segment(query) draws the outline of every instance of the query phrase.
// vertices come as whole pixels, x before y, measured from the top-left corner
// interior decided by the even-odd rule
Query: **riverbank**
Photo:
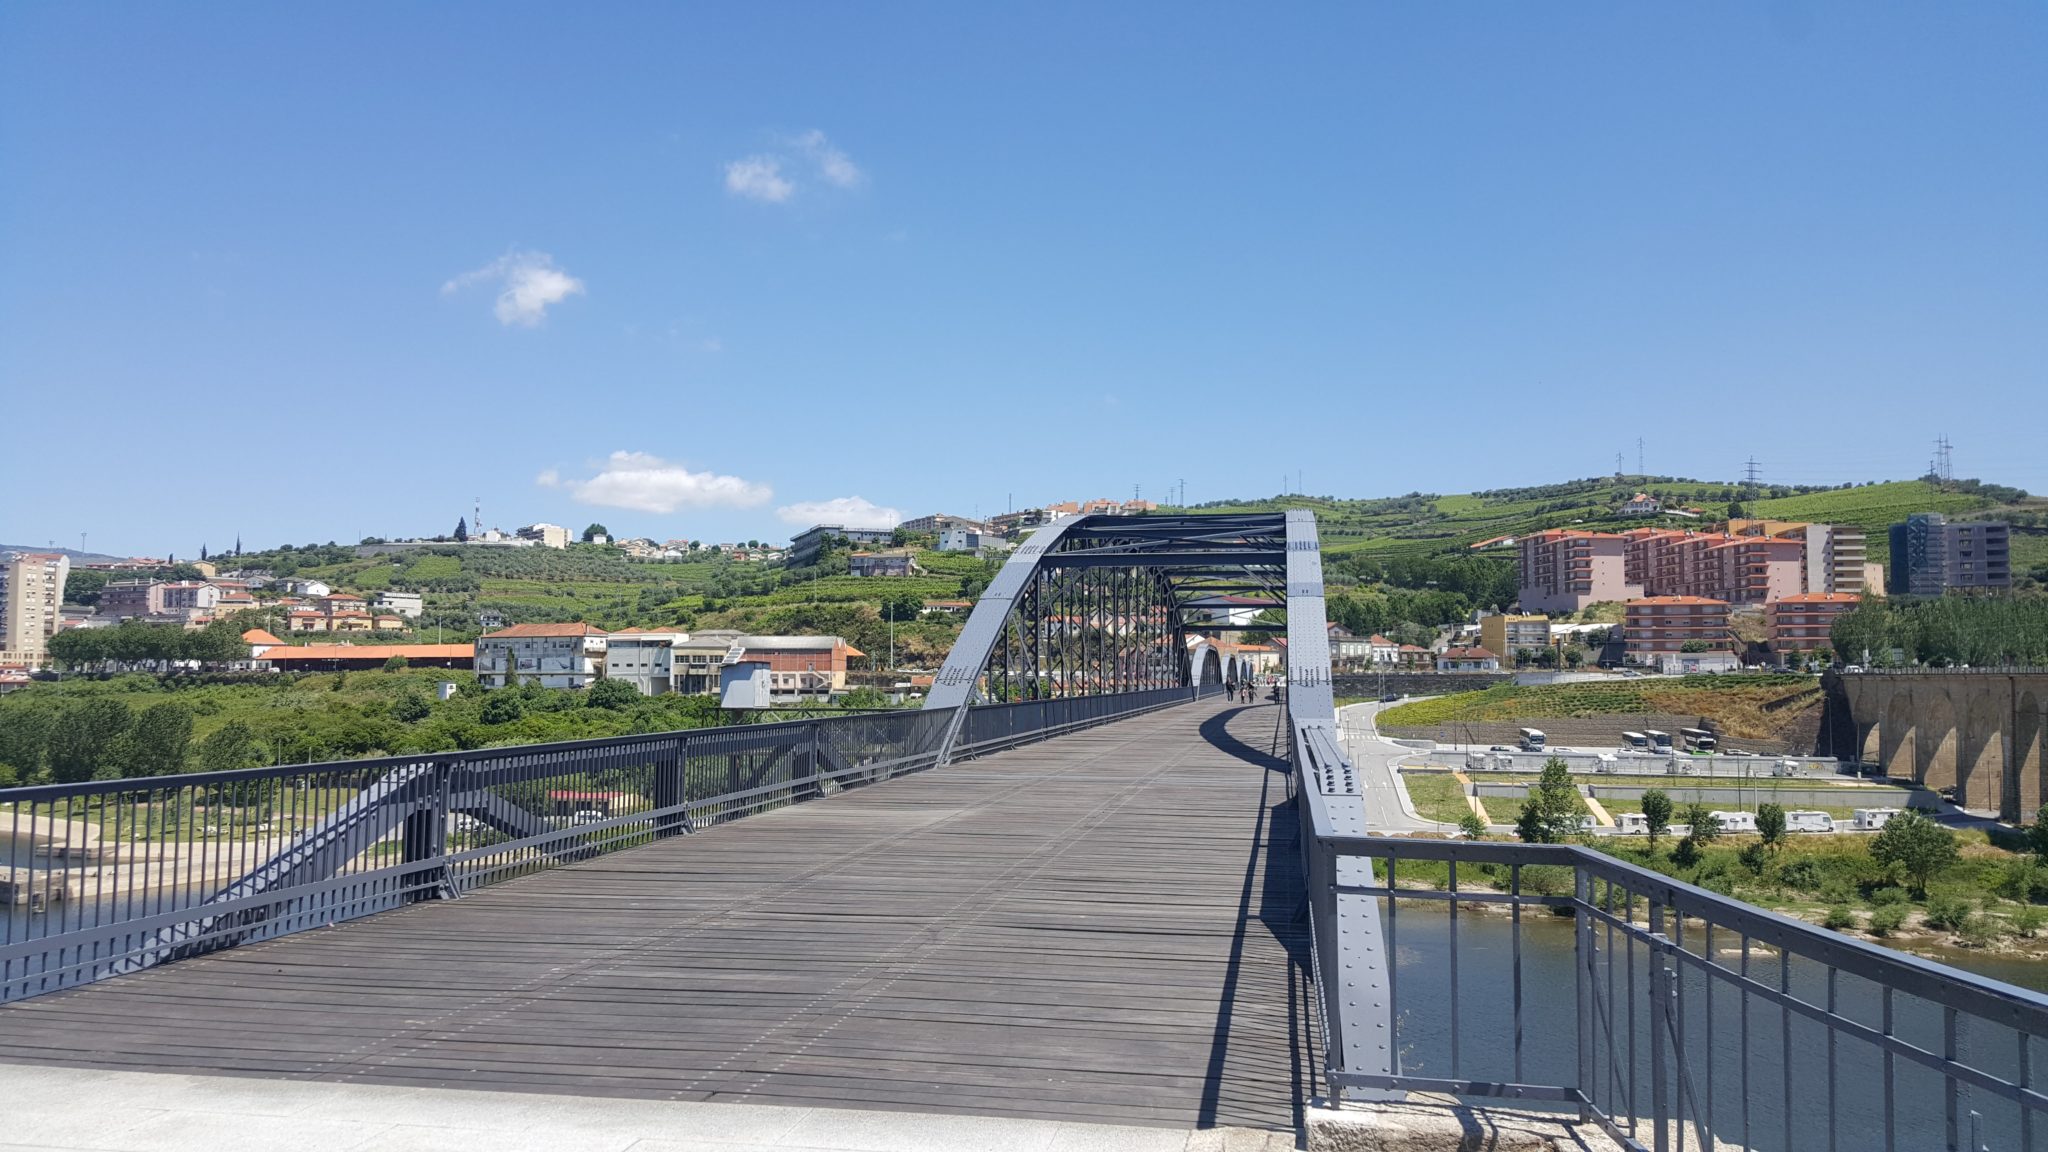
[[[2048,992],[2048,868],[2030,854],[2000,848],[1984,832],[1956,833],[1961,857],[1918,897],[1868,854],[1868,838],[1813,836],[1787,841],[1772,851],[1755,835],[1725,835],[1700,848],[1693,864],[1682,864],[1672,856],[1676,841],[1664,839],[1653,850],[1644,839],[1589,836],[1583,843],[1620,860],[1852,937]],[[1448,867],[1411,860],[1398,869],[1398,887],[1448,890]],[[1572,890],[1569,868],[1524,867],[1521,878],[1525,893],[1564,894]],[[1459,869],[1460,890],[1507,892],[1508,868],[1470,864]],[[1473,909],[1505,913],[1505,904],[1474,904]]]

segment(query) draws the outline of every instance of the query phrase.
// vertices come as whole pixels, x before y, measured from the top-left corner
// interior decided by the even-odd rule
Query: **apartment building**
[[[538,523],[517,529],[516,537],[545,547],[557,549],[566,549],[572,537],[570,531],[565,527],[547,523]]]
[[[1891,565],[1888,590],[1894,595],[1939,596],[1951,590],[1994,591],[2011,588],[2009,526],[2000,522],[1948,522],[1943,515],[1917,514],[1890,528]]]
[[[1479,622],[1479,634],[1482,647],[1497,655],[1503,664],[1518,663],[1517,653],[1525,651],[1535,653],[1550,647],[1550,622],[1547,616],[1536,614],[1496,614],[1483,616]]]
[[[1806,593],[1841,593],[1859,597],[1866,592],[1870,578],[1867,556],[1867,536],[1861,528],[1850,525],[1808,524],[1803,533],[1806,549]]]
[[[1721,599],[1737,604],[1765,604],[1785,596],[1800,594],[1804,590],[1805,542],[1800,538],[1758,536],[1722,539],[1709,546],[1701,580],[1695,587],[1673,590],[1675,594]]]
[[[1519,544],[1520,606],[1526,613],[1578,612],[1592,603],[1631,600],[1641,595],[1642,587],[1626,580],[1626,540],[1622,535],[1553,528],[1524,537]]]
[[[812,563],[828,541],[841,538],[853,545],[886,545],[893,540],[893,529],[850,528],[837,524],[818,524],[792,538],[788,552],[788,561],[791,566],[800,567]]]
[[[1704,644],[1708,651],[1728,651],[1731,643],[1729,602],[1712,598],[1679,595],[1648,597],[1631,601],[1627,606],[1624,626],[1626,655],[1632,663],[1659,664],[1662,657],[1684,653],[1688,644]]]
[[[1860,591],[1865,577],[1864,538],[1860,530],[1841,526],[1740,519],[1731,521],[1729,531],[1707,532],[1642,528],[1625,532],[1625,577],[1651,596],[1697,596],[1745,604],[1760,604],[1803,592]]]
[[[49,639],[57,631],[61,618],[63,592],[69,573],[70,559],[62,553],[17,552],[0,555],[0,663],[38,665],[47,657]]]
[[[675,645],[689,641],[688,633],[626,628],[607,634],[603,662],[605,679],[630,683],[644,695],[662,695],[674,691]]]
[[[1766,606],[1769,648],[1779,653],[1824,651],[1830,649],[1832,628],[1837,617],[1856,608],[1862,599],[1857,594],[1816,592],[1785,597]]]
[[[549,624],[518,624],[480,637],[475,641],[474,666],[480,683],[487,688],[505,687],[510,682],[531,683],[550,688],[584,688],[603,673],[608,634],[602,629],[583,623]]]
[[[898,527],[911,532],[936,535],[952,530],[961,529],[977,533],[987,533],[991,531],[989,525],[974,519],[946,514],[936,513],[904,521]]]
[[[982,529],[962,528],[949,528],[938,535],[937,550],[941,552],[967,552],[980,553],[986,550],[1007,550],[1010,546],[1004,538]]]

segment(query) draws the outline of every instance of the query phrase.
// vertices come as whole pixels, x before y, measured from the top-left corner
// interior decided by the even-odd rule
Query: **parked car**
[[[585,809],[574,812],[572,819],[574,824],[581,825],[602,822],[606,817],[602,811],[593,809]]]
[[[1387,693],[1380,698],[1382,703],[1396,702],[1403,698],[1400,693]]]

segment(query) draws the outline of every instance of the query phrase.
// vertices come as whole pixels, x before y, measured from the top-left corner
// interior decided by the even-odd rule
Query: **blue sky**
[[[1611,472],[1617,451],[1659,473],[1732,478],[1753,454],[1771,479],[1811,483],[1915,476],[1946,432],[1960,473],[2048,491],[2048,8],[2037,3],[1253,5],[23,4],[0,5],[0,395],[14,464],[0,540],[143,553],[445,531],[481,496],[489,523],[602,522],[635,535],[779,539],[823,509],[962,512],[1098,495],[1266,496],[1299,469],[1307,492],[1348,496],[1484,488]]]

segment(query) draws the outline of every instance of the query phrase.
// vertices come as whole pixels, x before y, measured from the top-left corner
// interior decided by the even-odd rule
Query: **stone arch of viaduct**
[[[1849,710],[1863,761],[1880,764],[1888,776],[1912,779],[1931,788],[1955,788],[1958,801],[1967,807],[1996,810],[2004,820],[2031,820],[2048,793],[2048,671],[1928,670],[1845,674],[1836,678]]]

